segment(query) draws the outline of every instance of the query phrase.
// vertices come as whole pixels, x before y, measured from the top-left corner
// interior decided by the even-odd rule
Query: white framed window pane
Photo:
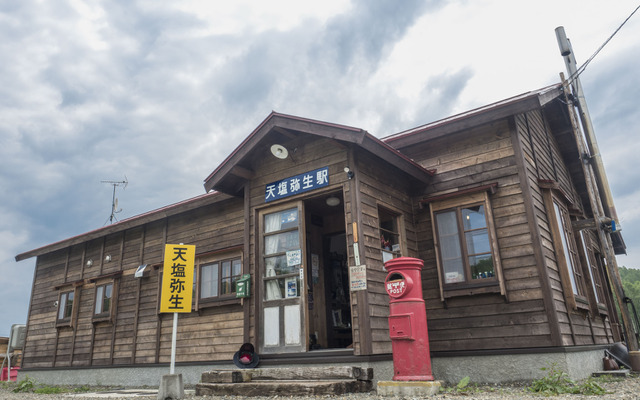
[[[463,259],[461,246],[459,238],[457,220],[455,211],[448,211],[436,214],[439,244],[445,283],[447,284],[461,282],[465,280]]]
[[[590,254],[587,248],[583,231],[580,231],[580,237],[587,265],[591,280],[593,290],[595,297],[597,303],[601,303],[596,285],[595,277],[594,277],[592,269],[593,267],[591,263]]]
[[[466,207],[461,210],[464,230],[471,230],[475,229],[486,228],[487,226],[484,207],[483,205],[476,205],[478,206]]]
[[[287,259],[285,255],[280,256],[272,257],[265,258],[265,276],[268,277],[285,274],[293,273],[297,271],[297,266],[289,266],[287,263]]]
[[[206,265],[201,268],[202,279],[201,282],[201,298],[205,298],[214,297],[218,296],[218,263],[213,263],[215,264]]]
[[[299,235],[297,230],[293,231],[271,235],[265,237],[265,255],[268,255],[281,252],[298,249],[300,248],[299,241]]]
[[[269,307],[264,309],[264,342],[265,346],[278,346],[280,343],[280,320],[279,307]]]
[[[487,228],[478,230],[467,232],[465,234],[467,249],[468,254],[471,255],[491,252],[491,248]]]
[[[494,265],[492,256],[490,254],[484,255],[472,256],[468,258],[471,270],[471,279],[481,279],[492,278],[495,276]]]
[[[571,256],[569,252],[568,242],[565,231],[564,226],[564,222],[562,214],[560,209],[558,205],[554,201],[554,208],[557,222],[560,233],[563,250],[567,265],[571,284],[572,288],[574,294],[579,294],[575,278],[574,271],[573,261]]]
[[[233,259],[232,274],[233,276],[237,276],[241,275],[242,269],[242,264],[240,259],[235,259],[234,261]]]
[[[67,298],[66,293],[60,296],[60,301],[58,315],[58,319],[62,319],[65,318],[66,300]]]
[[[67,299],[65,309],[65,313],[64,318],[71,317],[71,316],[73,308],[74,296],[74,292],[70,292],[68,293],[67,294]]]
[[[285,283],[284,279],[270,279],[265,281],[265,300],[276,300],[285,298],[284,291],[285,293]]]
[[[97,289],[96,295],[95,308],[95,314],[99,314],[102,313],[103,299],[104,290],[104,286],[99,286]]]
[[[264,233],[268,233],[273,232],[284,229],[295,227],[298,225],[298,212],[297,208],[293,208],[284,211],[265,215],[265,224]]]
[[[104,297],[102,312],[109,312],[112,298],[113,284],[109,284],[105,286]]]
[[[298,304],[294,305],[284,306],[284,314],[285,336],[285,345],[297,345],[301,344],[301,327],[300,306],[301,305]]]
[[[455,211],[449,211],[436,214],[436,218],[438,229],[438,237],[456,234],[458,234],[458,230]]]
[[[222,264],[222,275],[223,279],[231,276],[231,261],[223,261]]]

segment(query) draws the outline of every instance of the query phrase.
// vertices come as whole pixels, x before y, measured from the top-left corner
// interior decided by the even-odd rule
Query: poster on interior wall
[[[298,249],[297,250],[293,250],[289,251],[286,252],[287,266],[289,267],[293,267],[301,264],[301,251],[302,250]]]
[[[349,277],[350,291],[354,291],[365,290],[367,289],[367,284],[366,265],[359,265],[355,266],[351,266],[349,269]]]
[[[290,278],[286,278],[286,298],[293,298],[298,296],[297,287],[297,282],[296,277],[288,277]]]
[[[290,177],[274,182],[267,184],[265,188],[265,202],[268,202],[299,194],[327,186],[329,185],[328,167],[321,168]]]

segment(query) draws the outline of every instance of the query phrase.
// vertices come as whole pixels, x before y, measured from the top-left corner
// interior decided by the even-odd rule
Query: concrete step
[[[240,370],[217,370],[207,371],[202,374],[201,379],[201,383],[236,383],[254,381],[279,380],[304,380],[308,381],[317,380],[340,380],[344,379],[368,381],[373,380],[373,369],[350,366],[329,366],[327,367],[276,368],[263,368]]]
[[[373,385],[372,381],[353,380],[342,379],[344,380],[288,380],[266,381],[256,381],[237,383],[200,383],[196,385],[196,396],[201,396],[212,395],[219,396],[223,395],[246,396],[274,396],[279,395],[294,396],[298,395],[302,396],[309,395],[339,395],[347,393],[368,392],[373,390]]]

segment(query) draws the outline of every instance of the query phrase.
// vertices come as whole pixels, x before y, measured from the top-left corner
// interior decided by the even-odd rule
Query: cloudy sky
[[[8,336],[11,324],[26,322],[35,258],[15,263],[17,254],[106,225],[110,216],[112,187],[100,181],[129,179],[128,188],[118,191],[120,220],[203,193],[203,180],[272,110],[362,128],[380,137],[558,82],[565,65],[558,51],[554,28],[564,25],[580,66],[618,27],[638,5],[637,1],[557,0],[518,2],[505,0],[445,1],[348,0],[298,1],[158,1],[0,0],[0,281],[0,336]],[[630,255],[618,258],[621,266],[640,267],[640,170],[634,162],[640,151],[640,73],[640,15],[633,16],[581,76]]]

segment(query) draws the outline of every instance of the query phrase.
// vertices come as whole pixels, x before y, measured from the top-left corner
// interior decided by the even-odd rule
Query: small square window
[[[210,262],[200,265],[200,272],[199,276],[200,282],[200,291],[199,296],[201,300],[205,301],[231,297],[235,298],[236,286],[236,281],[242,276],[242,266],[241,257]]]
[[[68,292],[64,292],[60,294],[58,306],[58,321],[61,322],[70,321],[73,313],[74,291],[70,291]]]
[[[113,292],[113,283],[110,283],[102,285],[96,287],[96,294],[94,314],[97,316],[100,315],[106,315],[110,314],[112,302]]]
[[[400,223],[400,216],[384,208],[379,207],[378,210],[380,241],[380,246],[382,251],[383,261],[384,262],[402,255],[401,246]]]

